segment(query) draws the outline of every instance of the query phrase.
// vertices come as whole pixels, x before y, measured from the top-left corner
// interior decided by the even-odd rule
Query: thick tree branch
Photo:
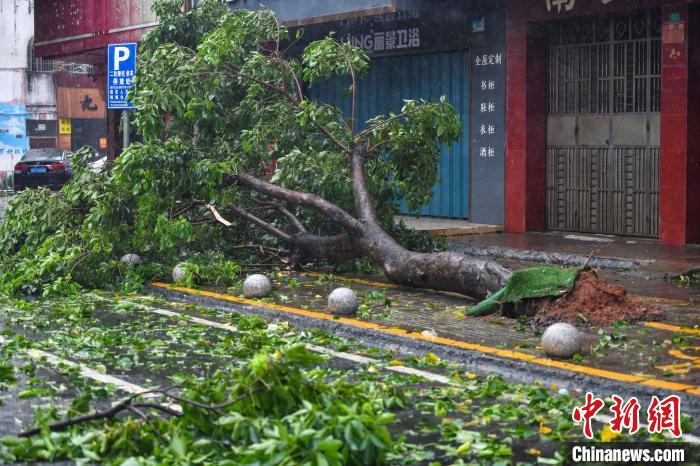
[[[266,231],[281,240],[288,243],[292,241],[292,237],[288,234],[256,216],[237,206],[232,205],[228,207],[235,215],[252,223]]]
[[[306,233],[307,231],[306,229],[299,219],[287,208],[280,204],[275,204],[278,210],[283,214],[299,233]]]
[[[363,257],[363,248],[356,245],[363,240],[356,238],[352,238],[347,234],[343,234],[332,236],[322,236],[305,233],[300,233],[293,236],[293,241],[292,246],[294,249],[294,258],[298,262],[305,259],[309,259],[332,262],[340,262]]]
[[[341,228],[358,235],[363,235],[365,230],[361,222],[339,207],[332,203],[314,194],[296,191],[276,185],[248,174],[243,173],[235,176],[235,180],[240,184],[247,187],[252,190],[269,196],[273,198],[301,206],[314,209],[325,215],[338,223]]]
[[[365,158],[365,153],[360,144],[355,144],[351,152],[352,184],[353,195],[355,200],[355,205],[362,221],[366,225],[377,226],[377,215],[370,195],[366,186],[366,180],[364,172]]]

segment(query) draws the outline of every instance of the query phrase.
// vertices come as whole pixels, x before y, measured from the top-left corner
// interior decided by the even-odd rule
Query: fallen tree
[[[436,181],[441,144],[450,144],[462,134],[461,120],[447,101],[406,100],[401,111],[358,121],[357,100],[362,75],[368,69],[369,59],[362,50],[330,38],[311,43],[295,58],[280,47],[292,40],[271,11],[230,11],[216,0],[202,1],[197,9],[183,14],[179,1],[165,0],[153,4],[161,23],[141,41],[137,76],[131,98],[137,108],[133,121],[139,137],[103,174],[93,174],[77,159],[76,178],[59,193],[19,196],[8,210],[8,220],[0,232],[6,240],[0,249],[6,274],[0,281],[3,289],[33,291],[58,278],[94,286],[119,267],[114,259],[127,252],[178,259],[194,250],[227,253],[248,243],[288,251],[293,266],[319,260],[334,263],[366,257],[397,284],[458,292],[481,299],[503,288],[511,272],[498,264],[424,246],[423,251],[410,250],[393,224],[399,198],[414,210],[429,201]],[[346,80],[350,109],[345,113],[335,102],[322,102],[307,95],[310,89],[334,80]],[[40,212],[40,216],[23,216],[21,212]]]
[[[395,200],[402,196],[414,208],[428,200],[435,182],[441,144],[450,144],[463,130],[454,109],[446,102],[407,101],[399,114],[378,115],[367,122],[357,122],[356,105],[360,77],[370,64],[363,50],[330,38],[308,45],[299,60],[285,56],[279,45],[289,40],[287,33],[270,11],[222,13],[222,19],[198,38],[162,36],[168,21],[145,42],[133,99],[139,109],[135,121],[145,143],[129,150],[132,157],[149,153],[165,134],[191,146],[187,149],[200,153],[209,166],[226,166],[212,187],[215,194],[202,199],[167,192],[181,204],[207,209],[218,223],[228,228],[241,228],[230,220],[233,216],[263,230],[287,246],[296,263],[311,260],[340,261],[367,256],[393,283],[460,292],[482,298],[502,288],[511,272],[495,263],[448,252],[423,253],[406,250],[385,229],[395,211]],[[336,105],[311,99],[305,91],[323,80],[348,78],[351,112],[346,116]],[[262,168],[274,164],[273,155],[279,156],[280,167],[270,181]],[[198,219],[196,207],[183,210],[189,220]],[[169,21],[185,21],[187,16],[172,12]],[[265,207],[263,215],[252,212],[251,207]],[[170,119],[166,126],[162,121],[166,111]],[[320,165],[320,173],[307,170]],[[311,178],[324,177],[320,184]],[[378,203],[373,193],[383,198]]]

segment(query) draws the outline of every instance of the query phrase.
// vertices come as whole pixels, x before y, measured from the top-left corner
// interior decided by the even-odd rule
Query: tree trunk
[[[511,274],[509,270],[494,262],[470,258],[462,254],[451,252],[419,253],[406,250],[379,226],[374,207],[365,182],[364,168],[366,155],[360,146],[355,146],[351,154],[353,192],[357,211],[366,231],[366,237],[370,239],[364,252],[380,267],[392,282],[403,285],[463,293],[479,299],[483,299],[502,288]]]
[[[358,249],[347,234],[343,234],[329,237],[314,235],[303,231],[292,236],[288,244],[291,249],[293,262],[300,263],[305,261],[318,260],[334,263],[342,262],[363,257],[363,254]]]
[[[357,145],[351,152],[353,194],[359,218],[354,217],[334,204],[314,194],[300,192],[285,188],[247,174],[237,175],[235,179],[240,184],[254,191],[285,202],[316,210],[337,222],[346,234],[329,237],[312,235],[304,231],[294,235],[276,235],[299,254],[306,257],[334,262],[360,257],[367,257],[380,267],[391,282],[401,285],[462,293],[478,299],[483,299],[502,288],[511,274],[509,270],[494,262],[470,258],[463,254],[451,252],[419,253],[406,250],[379,226],[372,200],[366,188],[364,170],[365,152]]]

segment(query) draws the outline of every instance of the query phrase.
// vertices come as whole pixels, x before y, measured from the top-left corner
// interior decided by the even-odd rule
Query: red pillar
[[[514,3],[510,3],[508,14],[507,45],[506,162],[506,200],[505,223],[507,231],[520,232],[531,230],[541,230],[545,228],[545,203],[546,187],[545,180],[546,130],[546,51],[544,29],[538,23],[528,23],[522,20],[522,12],[517,11]]]
[[[546,198],[546,76],[547,71],[546,54],[546,38],[545,29],[540,23],[529,23],[527,33],[526,74],[526,195],[525,203],[526,211],[526,229],[531,230],[545,230]]]
[[[689,129],[687,138],[688,144],[686,214],[686,242],[700,243],[700,134],[697,130],[700,126],[700,55],[696,51],[700,51],[700,5],[690,5],[688,11],[688,51],[693,52],[688,54],[688,93],[687,108],[688,114],[687,125]]]
[[[527,137],[526,99],[527,95],[525,86],[527,67],[526,54],[527,26],[525,21],[520,20],[514,2],[509,2],[508,7],[507,47],[506,122],[506,159],[505,226],[507,231],[516,232],[526,232],[526,161]]]
[[[687,226],[687,199],[688,133],[687,129],[688,113],[688,5],[662,7],[663,36],[661,74],[660,169],[659,188],[660,192],[659,207],[659,226],[661,242],[667,244],[685,244],[688,235]]]

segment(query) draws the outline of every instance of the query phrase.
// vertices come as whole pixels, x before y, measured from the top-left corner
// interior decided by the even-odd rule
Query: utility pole
[[[126,149],[130,144],[130,111],[126,108],[123,112],[123,149]]]

